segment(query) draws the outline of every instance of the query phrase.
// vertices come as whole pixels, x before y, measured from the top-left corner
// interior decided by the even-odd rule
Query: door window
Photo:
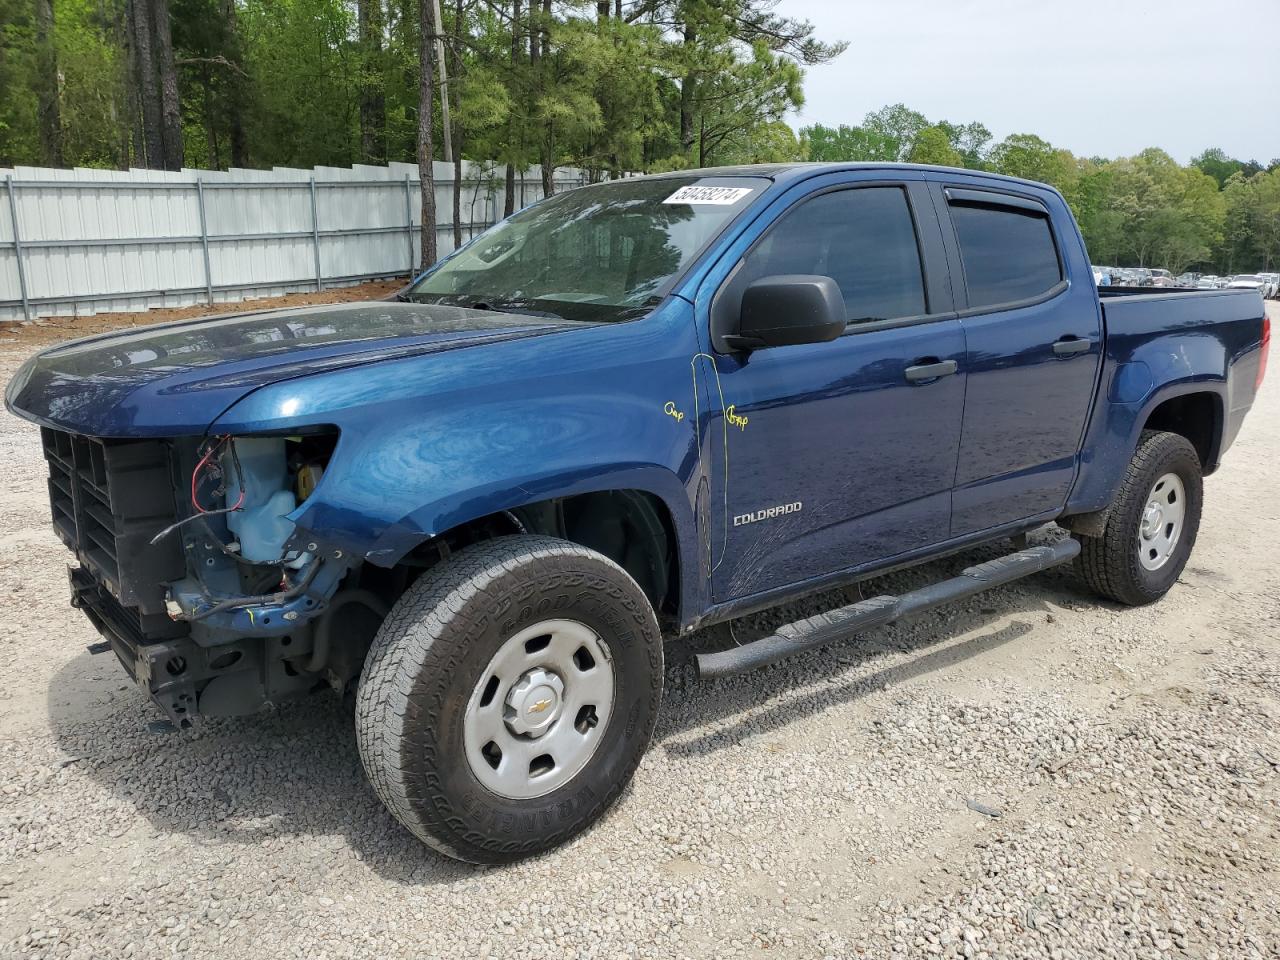
[[[897,187],[870,187],[834,191],[811,198],[786,213],[747,255],[732,285],[737,301],[748,284],[762,277],[789,274],[815,274],[834,278],[843,295],[847,319],[852,324],[918,316],[927,313],[920,253],[911,212],[904,189]]]
[[[1013,207],[951,199],[950,210],[960,249],[970,308],[987,307],[1032,299],[1050,291],[1062,281],[1062,272],[1047,213],[1043,208]]]

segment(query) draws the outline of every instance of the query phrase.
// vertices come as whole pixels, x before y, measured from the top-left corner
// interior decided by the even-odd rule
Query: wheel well
[[[1144,425],[1144,430],[1166,431],[1181,435],[1188,439],[1196,450],[1204,470],[1208,472],[1214,463],[1219,439],[1221,415],[1219,398],[1214,393],[1202,392],[1177,396],[1165,401],[1152,410]]]
[[[635,579],[649,599],[661,623],[674,623],[679,613],[679,560],[674,525],[670,512],[661,499],[645,491],[623,489],[602,491],[541,501],[469,521],[430,539],[401,562],[418,572],[470,544],[500,536],[525,533],[550,535],[584,546],[612,559]]]

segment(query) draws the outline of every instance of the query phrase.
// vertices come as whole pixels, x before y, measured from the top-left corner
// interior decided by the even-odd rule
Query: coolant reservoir
[[[233,440],[243,476],[244,500],[241,509],[227,514],[227,526],[239,539],[241,556],[249,560],[267,562],[279,560],[295,525],[285,516],[296,508],[296,500],[288,482],[285,442],[284,438],[243,438]],[[242,485],[229,451],[221,458],[226,484],[228,505],[237,503]]]

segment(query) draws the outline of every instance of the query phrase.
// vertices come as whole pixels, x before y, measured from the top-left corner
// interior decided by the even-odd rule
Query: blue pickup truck
[[[785,626],[767,638],[697,658],[704,677],[738,673],[1073,559],[1092,590],[1124,605],[1157,601],[1180,575],[1198,531],[1203,476],[1215,470],[1250,408],[1264,372],[1270,329],[1257,291],[1162,292],[1096,288],[1083,242],[1063,198],[1049,186],[982,173],[902,164],[725,167],[609,182],[554,196],[500,223],[419,277],[392,301],[256,312],[122,331],[54,347],[29,360],[7,388],[8,409],[40,425],[55,529],[79,561],[69,570],[72,596],[132,677],[178,728],[215,716],[239,715],[325,687],[355,694],[356,740],[372,786],[406,828],[443,853],[475,862],[506,862],[559,844],[592,823],[623,790],[648,744],[663,696],[663,638],[986,542],[1008,541],[1008,554],[902,596],[879,596]],[[1028,548],[1025,533],[1054,522],[1072,533]]]

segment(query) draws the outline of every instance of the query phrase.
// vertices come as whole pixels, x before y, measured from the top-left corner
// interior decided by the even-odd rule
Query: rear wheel
[[[1100,537],[1078,535],[1081,545],[1079,568],[1085,581],[1101,595],[1129,605],[1147,604],[1161,598],[1179,577],[1190,554],[1198,532],[1203,496],[1201,463],[1195,449],[1185,437],[1168,432],[1145,432],[1108,514],[1105,529]]]
[[[564,842],[594,822],[625,788],[647,746],[660,706],[663,672],[661,638],[651,606],[635,581],[612,561],[581,546],[546,537],[506,537],[469,547],[425,574],[402,597],[384,623],[368,656],[357,697],[357,738],[364,765],[376,792],[396,817],[419,838],[450,857],[494,864],[519,859]]]

